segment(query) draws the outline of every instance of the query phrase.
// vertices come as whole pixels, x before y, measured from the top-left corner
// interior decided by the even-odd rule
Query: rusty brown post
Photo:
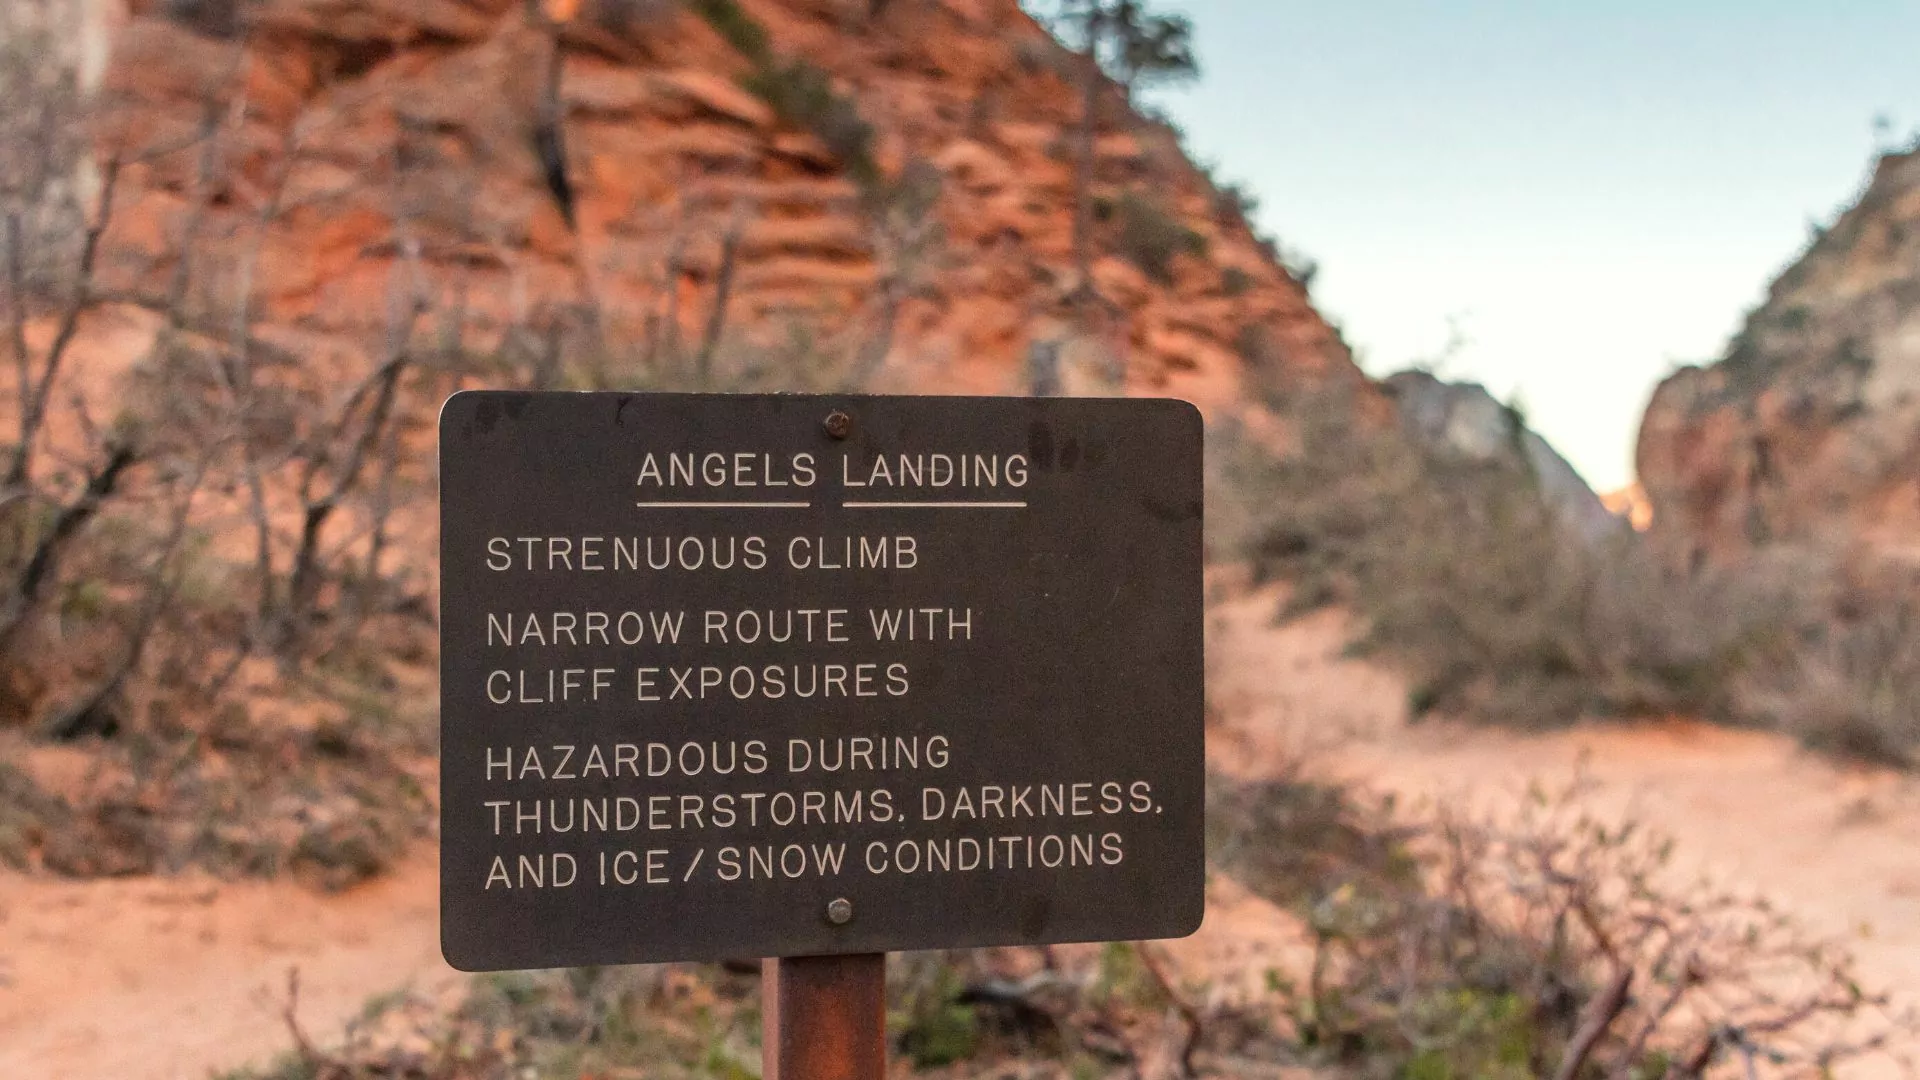
[[[763,963],[763,1080],[882,1080],[886,1071],[884,953],[772,959]]]

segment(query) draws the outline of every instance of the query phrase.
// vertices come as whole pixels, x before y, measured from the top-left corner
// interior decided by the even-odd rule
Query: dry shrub
[[[631,350],[588,346],[564,353],[547,388],[590,390],[618,389],[648,392],[809,393],[860,392],[865,388],[859,342],[851,333],[823,335],[801,321],[737,330],[726,328],[713,343],[696,354],[669,347]]]
[[[605,1076],[714,1077],[741,1080],[757,1075],[758,1052],[748,1039],[755,1026],[757,996],[751,981],[691,966],[582,968],[476,976],[457,999],[433,998],[405,991],[374,997],[338,1037],[316,1041],[299,1025],[299,976],[292,972],[280,1014],[294,1048],[271,1065],[222,1073],[220,1080],[371,1080],[388,1077],[415,1080],[507,1080],[530,1076]]]
[[[228,1072],[221,1080],[356,1080],[388,1077],[415,1080],[515,1080],[529,1076],[708,1078],[747,1080],[760,1075],[760,989],[756,962],[504,972],[474,977],[459,996],[437,1000],[406,992],[378,997],[340,1033],[313,1039],[297,1024],[297,981],[292,984],[282,1012],[295,1048],[271,1065]],[[1137,1078],[1167,1031],[1187,1029],[1184,1021],[1167,1022],[1167,1013],[1186,1008],[1147,946],[1115,942],[1071,965],[1054,963],[1051,952],[1021,949],[895,954],[889,958],[888,1035],[891,1053],[921,1076],[1068,1080]],[[1208,1059],[1198,1066],[1224,1076]]]
[[[368,320],[364,353],[343,345],[338,367],[265,342],[254,268],[314,119],[295,120],[254,204],[241,211],[217,190],[236,137],[216,120],[243,90],[228,76],[210,72],[204,121],[193,138],[156,145],[106,144],[98,170],[83,168],[101,103],[77,95],[73,65],[12,40],[0,54],[0,80],[18,107],[0,127],[0,160],[40,163],[1,182],[0,356],[15,371],[14,429],[0,483],[0,716],[53,739],[112,738],[150,722],[145,711],[157,702],[182,711],[217,707],[235,669],[264,653],[297,667],[357,637],[367,618],[389,614],[403,603],[381,566],[406,440],[420,440],[447,381],[421,363],[421,308],[405,265],[390,274],[392,310]],[[115,195],[121,162],[137,158],[191,174],[183,227],[150,267],[117,244],[116,220],[129,200]],[[89,327],[139,308],[162,328],[117,393],[87,395],[78,368],[98,358],[80,344]]]
[[[1304,978],[1276,980],[1285,1024],[1304,1059],[1363,1076],[1428,1078],[1479,1077],[1690,1077],[1743,1071],[1747,1076],[1823,1076],[1842,1062],[1881,1055],[1905,1059],[1920,1035],[1920,1017],[1864,986],[1846,950],[1806,933],[1762,899],[1720,889],[1673,871],[1670,842],[1631,821],[1611,822],[1590,811],[1579,781],[1555,791],[1536,789],[1509,811],[1475,817],[1442,808],[1404,828],[1400,839],[1421,869],[1414,875],[1334,873],[1304,891],[1290,874],[1276,877],[1257,858],[1264,845],[1253,843],[1221,866],[1269,898],[1301,912],[1317,946]],[[1235,795],[1237,805],[1254,807],[1293,796],[1256,785]]]
[[[1215,782],[1209,824],[1213,867],[1301,918],[1315,945],[1307,970],[1270,973],[1267,998],[1236,1002],[1175,981],[1152,943],[1110,943],[1092,951],[1009,949],[900,954],[889,963],[892,1050],[926,1076],[1056,1078],[1282,1075],[1300,1065],[1344,1076],[1440,1080],[1479,1078],[1813,1077],[1865,1058],[1903,1060],[1920,1036],[1920,1019],[1862,983],[1846,951],[1806,933],[1763,901],[1676,874],[1663,837],[1591,813],[1582,783],[1532,792],[1514,808],[1478,817],[1443,809],[1412,815],[1297,776],[1270,783]],[[349,1026],[338,1048],[320,1049],[295,1027],[296,1053],[270,1070],[235,1073],[230,1080],[407,1076],[430,1080],[538,1075],[757,1076],[758,987],[749,967],[673,965],[497,974],[474,979],[463,1002],[386,998]]]
[[[1738,715],[1794,735],[1812,748],[1859,760],[1911,768],[1920,749],[1920,575],[1910,569],[1845,560],[1835,570],[1811,575],[1823,588],[1817,603],[1805,605],[1790,647],[1766,664],[1756,664],[1744,671],[1733,687]],[[1802,553],[1803,564],[1820,566],[1814,555]]]
[[[1431,807],[1412,814],[1297,775],[1252,784],[1213,779],[1208,818],[1211,865],[1282,908],[1298,913],[1315,946],[1306,970],[1269,973],[1270,996],[1247,1003],[1176,982],[1151,943],[1114,943],[1065,957],[1043,948],[901,954],[890,961],[890,1035],[895,1054],[934,1076],[1100,1077],[1261,1075],[1302,1065],[1350,1076],[1434,1080],[1474,1077],[1814,1077],[1858,1059],[1904,1060],[1920,1038],[1920,1017],[1862,982],[1846,950],[1807,933],[1761,898],[1718,888],[1674,870],[1671,843],[1640,825],[1595,815],[1580,779],[1484,815]],[[505,974],[476,979],[466,1000],[450,1004],[391,998],[349,1026],[340,1048],[321,1050],[296,1031],[296,1054],[271,1071],[234,1074],[259,1079],[299,1076],[507,1077],[526,1074],[755,1076],[759,996],[750,968],[675,965]]]
[[[259,716],[235,700],[219,706],[175,694],[146,699],[138,709],[142,722],[90,747],[94,764],[89,781],[63,798],[39,791],[18,771],[0,771],[0,860],[72,877],[112,876],[198,867],[224,877],[289,875],[326,892],[348,888],[382,872],[431,827],[433,802],[412,769],[420,759],[431,714],[397,715],[386,709],[379,694],[299,676],[283,691],[280,710],[310,717]]]
[[[1920,742],[1920,573],[1820,549],[1778,545],[1731,563],[1673,567],[1628,529],[1596,539],[1561,521],[1519,452],[1476,461],[1420,445],[1395,426],[1358,423],[1350,389],[1332,388],[1269,401],[1285,431],[1260,438],[1227,424],[1210,433],[1209,534],[1213,558],[1250,561],[1258,574],[1291,582],[1290,614],[1333,603],[1350,605],[1365,621],[1356,650],[1386,652],[1410,675],[1410,710],[1528,728],[1556,727],[1588,716],[1689,715],[1780,730],[1822,751],[1883,763],[1911,765]]]
[[[385,281],[384,301],[319,336],[293,335],[269,313],[263,256],[292,213],[326,213],[367,190],[329,187],[296,197],[314,150],[348,120],[315,87],[314,103],[270,133],[223,122],[244,112],[248,26],[217,48],[232,64],[205,73],[202,124],[190,134],[116,123],[117,99],[78,95],[74,72],[35,23],[0,46],[0,84],[11,106],[0,120],[0,357],[18,394],[0,451],[0,720],[29,738],[77,743],[97,757],[107,778],[71,805],[0,789],[0,858],[70,874],[131,873],[195,863],[222,873],[294,873],[324,888],[342,888],[378,872],[425,826],[433,810],[410,772],[430,753],[431,713],[404,709],[399,680],[433,660],[432,561],[403,557],[431,539],[433,421],[446,395],[473,383],[509,388],[843,389],[863,381],[884,357],[911,272],[896,267],[870,321],[834,336],[729,321],[733,260],[749,211],[742,207],[699,311],[681,310],[682,252],[662,252],[658,292],[627,328],[586,300],[511,306],[509,326],[493,324],[465,262],[443,258],[447,244],[497,242],[464,207],[484,163],[401,144],[394,153],[389,243],[369,246],[354,269]],[[760,62],[783,109],[849,153],[864,146],[858,116],[820,72],[776,65],[735,3],[699,5]],[[162,328],[111,394],[81,395],[94,322],[136,311]],[[121,244],[129,196],[115,193],[118,161],[140,162],[140,184],[175,187],[183,212],[157,252]],[[933,197],[905,198],[907,176],[883,209],[927,218]],[[628,3],[591,8],[635,14],[659,5]]]
[[[44,845],[47,833],[64,828],[72,814],[63,799],[42,789],[31,776],[5,761],[0,761],[0,866],[15,870],[27,869],[35,852]]]
[[[1405,882],[1412,880],[1419,867],[1404,844],[1409,834],[1360,801],[1347,788],[1310,779],[1296,765],[1281,777],[1254,784],[1237,783],[1218,776],[1209,779],[1206,824],[1209,860],[1284,906],[1315,892],[1352,881]]]
[[[1411,675],[1410,708],[1417,715],[1438,711],[1482,721],[1537,728],[1567,724],[1585,715],[1690,712],[1722,715],[1724,690],[1742,663],[1781,630],[1782,591],[1753,580],[1687,575],[1660,567],[1631,534],[1589,540],[1561,521],[1519,452],[1477,461],[1426,448],[1391,426],[1356,424],[1357,407],[1333,388],[1279,402],[1291,445],[1279,450],[1228,426],[1212,432],[1215,557],[1249,559],[1259,574],[1291,581],[1293,612],[1333,603],[1351,604],[1366,620],[1359,650],[1386,650]]]

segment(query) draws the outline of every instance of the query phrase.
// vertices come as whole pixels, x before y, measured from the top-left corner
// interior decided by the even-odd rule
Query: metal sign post
[[[763,1027],[762,1080],[881,1080],[886,1071],[885,1022],[885,953],[863,953],[832,956],[769,959],[762,964]]]

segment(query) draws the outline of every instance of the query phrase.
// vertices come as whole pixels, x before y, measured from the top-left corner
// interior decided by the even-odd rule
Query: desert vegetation
[[[1071,41],[1076,52],[1073,75],[1081,90],[1080,119],[1074,135],[1073,248],[1079,298],[1083,301],[1094,297],[1092,270],[1096,209],[1094,201],[1095,145],[1103,108],[1111,95],[1125,104],[1139,85],[1187,79],[1198,75],[1199,67],[1192,45],[1192,26],[1184,16],[1160,12],[1137,0],[1064,0],[1043,13],[1063,40]],[[1136,214],[1123,216],[1123,231],[1135,237],[1124,247],[1150,276],[1165,278],[1167,260],[1177,246],[1155,238],[1144,243],[1138,238],[1158,224],[1162,233],[1179,228],[1161,218],[1152,224],[1143,224],[1146,208],[1139,195],[1128,193],[1121,209],[1136,208]]]
[[[1917,583],[1909,572],[1862,554],[1800,546],[1765,549],[1734,563],[1676,565],[1624,525],[1603,537],[1583,536],[1548,495],[1520,448],[1478,459],[1423,442],[1391,420],[1360,426],[1343,420],[1366,387],[1338,386],[1265,397],[1278,424],[1258,432],[1229,423],[1213,433],[1214,478],[1224,494],[1213,503],[1210,536],[1220,558],[1249,560],[1261,575],[1289,582],[1288,615],[1340,603],[1365,617],[1355,649],[1391,656],[1410,676],[1410,712],[1539,729],[1600,717],[1698,716],[1779,730],[1818,748],[1861,759],[1907,765],[1920,742],[1913,626]]]
[[[514,306],[511,281],[481,277],[471,255],[501,240],[463,207],[483,185],[484,163],[449,153],[427,131],[382,163],[380,258],[360,262],[379,301],[312,333],[273,310],[266,279],[296,223],[343,210],[369,186],[328,166],[348,117],[321,92],[264,132],[246,96],[255,47],[241,10],[212,34],[185,9],[170,11],[205,51],[194,126],[161,132],[132,124],[138,110],[115,91],[84,92],[64,47],[57,5],[27,7],[0,55],[0,86],[9,105],[0,122],[0,328],[14,381],[0,523],[0,719],[13,747],[83,744],[93,764],[72,790],[46,791],[24,770],[0,763],[0,863],[85,876],[200,866],[227,874],[302,872],[330,889],[364,880],[427,829],[434,732],[432,567],[415,556],[431,542],[432,418],[444,397],[465,385],[565,388],[836,389],[867,381],[890,349],[895,320],[940,245],[930,214],[940,179],[918,164],[883,182],[865,156],[865,125],[815,68],[774,59],[756,25],[730,4],[699,9],[761,66],[744,81],[789,123],[818,133],[869,187],[871,242],[886,256],[872,318],[838,333],[739,331],[729,283],[752,207],[737,208],[697,309],[680,308],[691,227],[657,255],[662,296],[629,327],[595,303]],[[153,223],[152,190],[172,192],[170,210]],[[129,243],[127,230],[149,228],[157,243]],[[113,355],[125,327],[138,355]]]
[[[401,448],[421,432],[416,413],[445,383],[415,341],[422,309],[404,279],[391,282],[389,309],[369,327],[365,363],[341,373],[307,365],[285,343],[268,340],[251,285],[267,236],[289,204],[284,187],[262,191],[245,214],[213,212],[233,195],[218,97],[209,96],[204,123],[184,136],[95,148],[112,117],[83,96],[48,24],[10,34],[0,72],[11,91],[1,154],[18,168],[4,193],[4,308],[16,427],[0,510],[7,584],[0,634],[6,725],[29,740],[93,743],[95,764],[75,791],[48,793],[11,771],[0,816],[0,859],[81,875],[143,872],[192,862],[240,874],[310,869],[318,883],[335,888],[364,879],[421,829],[427,795],[408,762],[432,748],[425,715],[404,713],[400,684],[431,657],[424,578],[389,572],[394,509],[418,478],[400,476]],[[106,239],[121,223],[127,172],[183,169],[190,200],[160,258],[139,260]],[[105,362],[89,334],[129,322],[154,328],[140,356]],[[124,363],[128,395],[100,393],[100,364]],[[284,160],[297,162],[303,126],[294,127]]]
[[[1315,883],[1300,902],[1315,948],[1304,981],[1279,987],[1295,1040],[1310,1057],[1378,1076],[1701,1076],[1729,1067],[1781,1075],[1823,1075],[1856,1057],[1907,1050],[1917,1021],[1884,994],[1865,990],[1845,948],[1808,935],[1764,900],[1680,876],[1671,866],[1671,844],[1642,822],[1606,819],[1584,803],[1579,779],[1558,790],[1534,787],[1513,807],[1475,817],[1445,807],[1395,820],[1403,858],[1398,875],[1363,866]],[[1261,785],[1227,794],[1227,820],[1275,825],[1286,821],[1286,788]],[[1258,842],[1220,861],[1263,892],[1293,875]]]
[[[0,760],[0,863],[80,877],[198,867],[222,875],[294,874],[326,890],[366,881],[431,829],[433,751],[432,415],[462,386],[818,391],[884,386],[906,326],[942,304],[936,280],[996,247],[951,248],[952,169],[887,146],[855,88],[774,36],[733,0],[588,5],[614,42],[684,11],[704,21],[746,66],[734,85],[774,115],[775,137],[809,136],[783,186],[749,187],[713,139],[715,205],[632,210],[673,224],[620,250],[648,283],[639,296],[609,297],[581,237],[559,100],[561,29],[534,25],[537,132],[402,113],[395,145],[355,159],[344,86],[385,54],[338,49],[286,114],[261,124],[246,5],[165,5],[207,58],[191,125],[143,125],[111,91],[89,98],[43,26],[24,24],[0,53],[0,348],[14,373],[0,502],[0,739],[8,754],[84,753],[81,779],[57,790]],[[1304,935],[1306,962],[1237,997],[1195,982],[1156,944],[900,956],[890,977],[895,1054],[930,1076],[1280,1075],[1301,1067],[1364,1078],[1806,1076],[1909,1046],[1915,1026],[1837,950],[1752,897],[1682,878],[1645,827],[1595,816],[1575,790],[1543,793],[1493,816],[1393,806],[1301,771],[1276,780],[1216,780],[1210,818],[1213,872],[1250,890]],[[1153,135],[1129,103],[1135,85],[1194,72],[1189,25],[1147,5],[1089,0],[1052,11],[1065,45],[1044,52],[1081,110],[1049,154],[1073,164],[1061,265],[1030,264],[983,289],[1042,292],[1055,283],[1082,332],[1127,307],[1109,279],[1229,313],[1240,362],[1273,380],[1250,399],[1249,420],[1216,428],[1210,528],[1216,555],[1288,584],[1288,614],[1345,604],[1364,618],[1358,643],[1408,671],[1413,712],[1540,728],[1606,715],[1692,714],[1778,729],[1843,754],[1911,764],[1920,731],[1920,589],[1890,568],[1829,552],[1711,567],[1667,564],[1626,531],[1599,544],[1572,540],[1520,455],[1463,461],[1407,437],[1358,378],[1286,379],[1303,346],[1280,329],[1260,291],[1305,286],[1312,265],[1266,241],[1270,265],[1212,263],[1253,228],[1251,195],[1222,185],[1195,218],[1152,164],[1103,167],[1102,134]],[[376,1000],[343,1032],[304,1027],[296,976],[284,991],[290,1056],[234,1077],[758,1076],[758,984],[750,967],[682,965],[488,976],[447,1001],[400,993]],[[792,318],[743,304],[750,251],[776,223],[771,196],[844,179],[852,188],[858,287],[807,295]],[[345,265],[363,301],[288,314],[266,280],[309,254],[284,247],[316,218],[352,218],[371,204],[378,222]],[[497,163],[472,147],[540,142],[555,205],[514,203],[510,224],[481,214]],[[1143,334],[1106,336],[1122,378]],[[804,316],[831,307],[858,312],[839,323]],[[530,286],[560,264],[565,288]],[[899,4],[846,5],[877,20]],[[551,260],[527,257],[538,224]],[[1026,300],[1023,318],[1061,313]],[[132,201],[159,191],[166,213]]]
[[[901,1066],[931,1077],[1263,1076],[1299,1069],[1357,1078],[1823,1076],[1867,1059],[1908,1065],[1920,1018],[1863,981],[1845,947],[1805,931],[1759,896],[1718,887],[1674,869],[1669,841],[1640,822],[1596,814],[1579,779],[1475,815],[1439,807],[1397,810],[1359,792],[1311,780],[1306,771],[1252,783],[1216,778],[1209,806],[1212,872],[1238,883],[1297,922],[1305,941],[1301,962],[1264,971],[1260,991],[1235,994],[1185,973],[1162,945],[1147,943],[898,955],[891,960],[889,1038]],[[286,992],[284,1016],[295,1048],[281,1063],[232,1074],[232,1080],[401,1076],[436,1078],[518,1076],[759,1076],[759,985],[753,963],[514,973],[480,977],[455,1001],[399,993],[373,1000],[342,1036],[317,1039],[299,1025],[297,976]]]
[[[0,326],[12,387],[0,511],[0,723],[12,748],[80,747],[90,762],[83,780],[52,791],[11,765],[0,788],[0,861],[79,875],[189,866],[259,874],[315,863],[326,883],[346,885],[374,871],[424,828],[433,716],[420,702],[433,681],[432,416],[462,386],[821,391],[882,384],[906,326],[922,324],[951,271],[947,171],[911,151],[884,163],[854,87],[786,45],[737,2],[598,4],[566,27],[538,11],[510,20],[495,42],[518,80],[500,109],[436,115],[432,101],[380,113],[366,84],[393,48],[325,37],[307,52],[288,47],[304,31],[251,4],[162,5],[139,16],[174,68],[151,86],[130,72],[84,87],[58,2],[18,6],[0,65],[8,107],[0,127]],[[764,137],[785,147],[772,181],[698,143],[671,206],[636,203],[606,228],[621,262],[588,251],[580,215],[592,190],[580,166],[579,113],[603,107],[587,90],[566,98],[566,66],[640,40],[678,19],[699,19],[746,66],[731,81],[770,113]],[[1184,172],[1164,162],[1095,160],[1096,139],[1145,126],[1127,103],[1132,85],[1192,71],[1184,23],[1133,4],[1059,11],[1080,30],[1082,50],[1047,53],[1085,107],[1069,141],[1081,286],[1096,260],[1130,261],[1155,289],[1214,278],[1244,310],[1285,275],[1239,268],[1236,286],[1208,265],[1208,242],[1150,182]],[[686,108],[757,117],[735,97],[702,83],[672,100]],[[772,198],[834,207],[851,182],[851,218],[778,219]],[[348,254],[307,275],[316,253],[294,246],[323,234]],[[1100,346],[1124,378],[1129,330],[1121,318]],[[867,21],[908,17],[914,5],[872,5]],[[623,292],[603,287],[611,267],[643,283]],[[531,202],[500,178],[532,171]],[[756,270],[777,300],[749,299]],[[828,252],[803,266],[790,252]]]

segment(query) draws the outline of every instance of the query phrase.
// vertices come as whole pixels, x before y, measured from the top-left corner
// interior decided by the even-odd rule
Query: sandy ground
[[[1234,597],[1213,607],[1209,631],[1217,722],[1209,740],[1216,766],[1247,775],[1270,771],[1296,756],[1312,769],[1406,797],[1478,801],[1511,799],[1536,780],[1560,786],[1584,770],[1595,810],[1640,820],[1674,838],[1679,862],[1726,884],[1764,892],[1811,929],[1848,939],[1873,983],[1920,990],[1920,786],[1913,778],[1881,770],[1845,767],[1800,751],[1789,739],[1683,721],[1591,727],[1539,736],[1437,723],[1406,724],[1404,684],[1384,669],[1342,657],[1348,628],[1336,612],[1273,626],[1274,594]]]
[[[1270,772],[1297,758],[1382,791],[1473,799],[1511,795],[1535,778],[1562,782],[1584,766],[1601,804],[1656,824],[1678,839],[1683,857],[1730,883],[1762,887],[1814,928],[1851,937],[1868,976],[1883,984],[1920,988],[1920,789],[1906,777],[1833,766],[1774,738],[1680,723],[1588,729],[1534,738],[1441,725],[1406,725],[1403,684],[1391,672],[1341,656],[1347,628],[1333,613],[1273,627],[1274,595],[1229,595],[1212,609],[1210,648],[1216,718],[1209,749],[1218,767],[1249,776]],[[0,1078],[201,1080],[215,1070],[265,1060],[289,1044],[279,1017],[289,968],[300,968],[302,1026],[316,1037],[334,1033],[372,996],[406,985],[432,992],[459,978],[438,958],[435,852],[424,844],[394,875],[341,896],[319,896],[291,883],[219,883],[198,877],[81,883],[0,875]],[[1290,967],[1303,946],[1291,920],[1227,881],[1215,881],[1202,933],[1168,950],[1183,977],[1209,976],[1223,997],[1251,992],[1265,969]]]
[[[89,1080],[93,1078],[203,1080],[211,1071],[265,1061],[291,1044],[282,1020],[289,968],[300,971],[299,1019],[306,1032],[331,1036],[374,995],[409,984],[430,992],[459,977],[439,959],[436,863],[432,850],[423,848],[394,874],[340,896],[319,895],[289,881],[222,883],[201,877],[83,882],[0,876],[0,1076],[15,1080]]]

